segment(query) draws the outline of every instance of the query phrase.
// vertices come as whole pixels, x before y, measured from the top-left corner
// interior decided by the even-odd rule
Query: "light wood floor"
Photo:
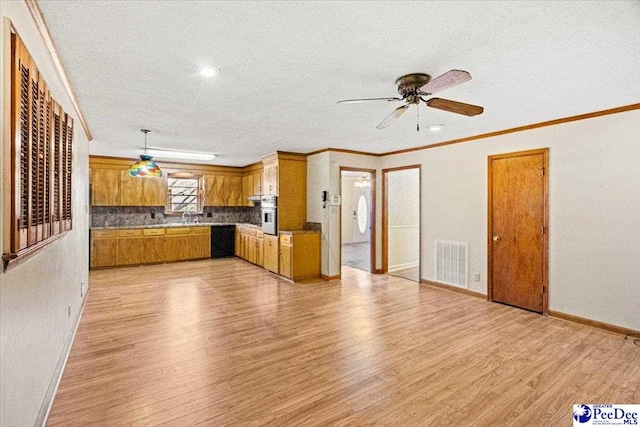
[[[613,334],[394,277],[345,268],[342,280],[294,285],[236,258],[97,271],[90,272],[91,288],[78,332],[47,425],[74,426],[101,425],[107,426],[272,425],[506,426],[571,426],[573,403],[640,403],[640,347]]]
[[[411,267],[387,273],[392,276],[403,278],[416,282],[420,281],[419,267]]]

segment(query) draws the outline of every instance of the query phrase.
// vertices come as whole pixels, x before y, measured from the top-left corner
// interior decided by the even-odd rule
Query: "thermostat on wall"
[[[331,205],[334,206],[339,206],[341,203],[341,196],[337,194],[333,195],[332,196],[330,202]]]

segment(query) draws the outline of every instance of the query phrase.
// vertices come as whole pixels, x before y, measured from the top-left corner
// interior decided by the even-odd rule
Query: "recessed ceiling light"
[[[443,125],[439,124],[433,124],[428,127],[429,131],[433,132],[434,133],[440,132],[443,128]]]
[[[202,67],[200,70],[200,75],[204,77],[212,77],[218,74],[221,71],[217,68],[213,67]]]
[[[211,153],[194,152],[178,151],[167,150],[161,149],[148,149],[147,152],[148,154],[158,158],[169,159],[181,159],[204,160],[212,160],[216,158],[216,155]]]

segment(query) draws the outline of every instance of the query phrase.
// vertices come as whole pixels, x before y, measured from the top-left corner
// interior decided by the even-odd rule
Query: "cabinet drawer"
[[[263,238],[264,236],[264,232],[261,230],[257,230],[256,235],[259,238]]]
[[[124,230],[118,230],[118,237],[138,237],[143,235],[142,231],[144,231],[141,229],[128,229]]]
[[[199,227],[193,227],[189,228],[191,234],[209,234],[211,229],[211,228],[206,226],[203,226]]]
[[[253,228],[243,228],[242,233],[247,235],[254,236],[257,234],[257,229]]]
[[[143,232],[144,236],[160,236],[165,234],[165,229],[161,228],[157,228],[153,229],[144,229]]]
[[[280,235],[280,243],[283,244],[287,245],[291,245],[292,241],[292,236],[290,235]]]
[[[117,235],[117,230],[92,230],[92,236],[95,238],[99,238],[116,237]]]
[[[166,230],[166,234],[169,235],[188,234],[190,233],[190,228],[188,227],[173,227],[171,228],[167,228]]]

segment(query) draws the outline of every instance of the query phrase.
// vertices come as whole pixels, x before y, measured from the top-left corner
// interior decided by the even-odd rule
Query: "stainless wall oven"
[[[262,196],[261,207],[262,230],[265,234],[276,235],[278,234],[277,225],[277,200],[276,196]]]

